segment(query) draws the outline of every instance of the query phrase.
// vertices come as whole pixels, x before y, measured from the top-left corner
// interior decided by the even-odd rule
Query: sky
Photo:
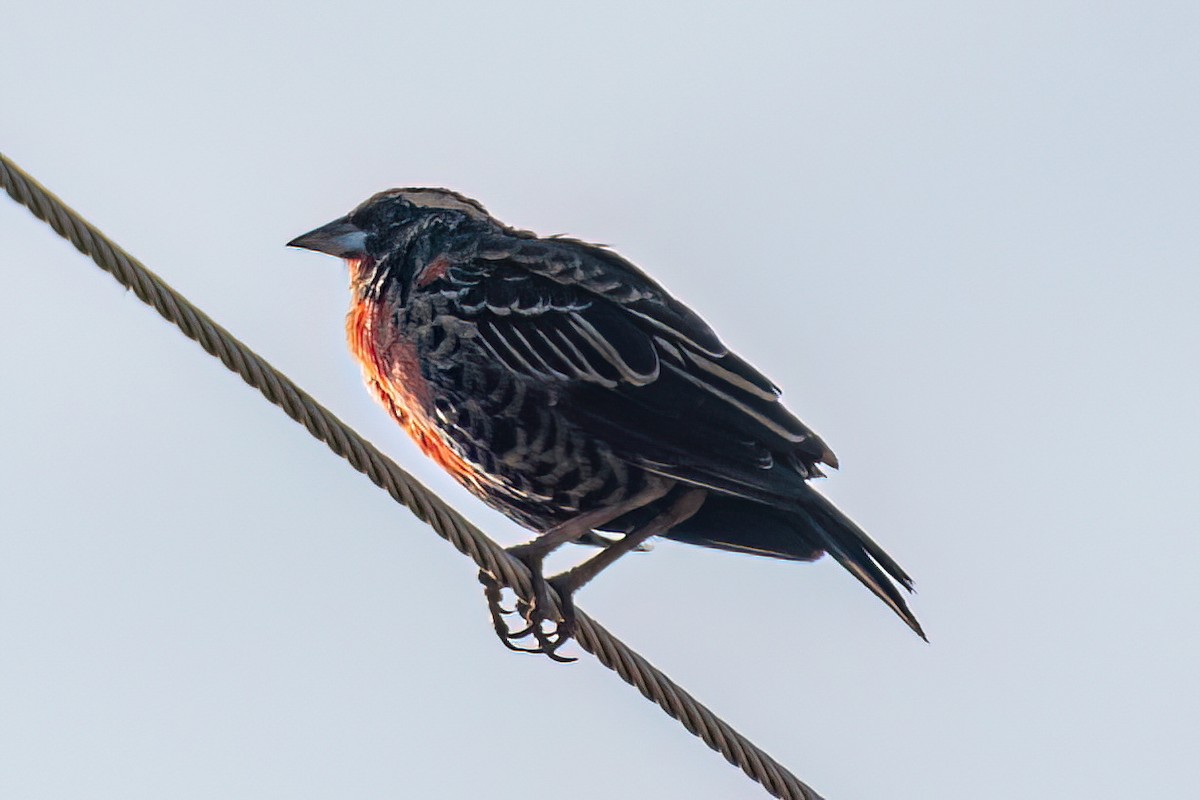
[[[1194,3],[418,4],[402,2],[89,4],[6,0],[0,64],[0,149],[506,546],[525,534],[442,476],[371,401],[344,346],[345,270],[336,262],[283,244],[390,186],[445,185],[477,198],[508,225],[606,243],[654,275],[785,389],[785,402],[835,449],[843,467],[820,485],[915,577],[926,645],[837,565],[775,562],[665,543],[621,562],[579,593],[580,605],[829,799],[1193,798],[1200,775],[1198,468],[1200,383],[1200,10]],[[0,360],[4,365],[0,415],[0,796],[15,798],[346,798],[525,796],[729,798],[767,795],[587,655],[569,666],[507,652],[492,634],[473,565],[16,204],[0,207]]]

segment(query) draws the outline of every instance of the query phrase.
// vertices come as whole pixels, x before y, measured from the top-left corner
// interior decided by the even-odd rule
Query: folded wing
[[[664,475],[769,502],[794,496],[801,482],[820,473],[818,463],[837,465],[832,453],[821,440],[779,402],[779,388],[749,364],[728,350],[702,319],[631,264],[605,249],[566,239],[534,240],[499,237],[487,240],[470,261],[451,268],[448,276],[460,314],[475,324],[478,340],[496,360],[515,373],[561,384],[561,414],[610,444],[623,458]]]

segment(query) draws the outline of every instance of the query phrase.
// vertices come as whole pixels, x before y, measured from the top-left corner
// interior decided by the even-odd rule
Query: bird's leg
[[[707,495],[706,489],[688,488],[681,491],[664,511],[631,531],[596,555],[573,568],[550,578],[546,582],[558,595],[562,612],[562,621],[554,632],[554,639],[550,650],[542,650],[548,657],[559,659],[553,651],[574,635],[576,623],[573,594],[584,585],[626,553],[636,548],[651,537],[664,534],[691,517],[700,509]]]
[[[642,491],[622,503],[593,510],[572,518],[551,528],[530,542],[509,548],[505,551],[526,565],[531,574],[532,592],[529,598],[518,598],[518,608],[527,622],[527,628],[512,632],[502,617],[510,612],[501,605],[501,584],[496,576],[482,569],[479,574],[479,581],[484,585],[485,595],[495,630],[504,644],[511,649],[543,652],[548,642],[540,624],[548,618],[544,611],[550,607],[542,565],[547,555],[562,545],[580,538],[593,530],[631,511],[653,502],[667,494],[672,485],[666,481],[654,480]],[[538,642],[538,647],[529,649],[516,646],[511,642],[533,635]]]

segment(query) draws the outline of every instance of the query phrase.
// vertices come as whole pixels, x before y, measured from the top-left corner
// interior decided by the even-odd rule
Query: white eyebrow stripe
[[[485,209],[478,203],[456,193],[441,189],[424,188],[400,190],[397,194],[417,207],[458,211],[473,219],[483,221],[491,219]]]

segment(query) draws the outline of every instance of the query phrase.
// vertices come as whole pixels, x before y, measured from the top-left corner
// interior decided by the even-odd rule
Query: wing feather
[[[702,319],[628,262],[607,250],[568,239],[533,240],[496,237],[477,250],[469,267],[456,268],[457,308],[464,319],[477,325],[479,342],[508,370],[558,385],[562,412],[618,449],[622,457],[664,474],[748,497],[777,497],[795,494],[797,482],[820,474],[817,463],[837,464],[826,445],[779,402],[779,388],[743,359],[728,350]]]

